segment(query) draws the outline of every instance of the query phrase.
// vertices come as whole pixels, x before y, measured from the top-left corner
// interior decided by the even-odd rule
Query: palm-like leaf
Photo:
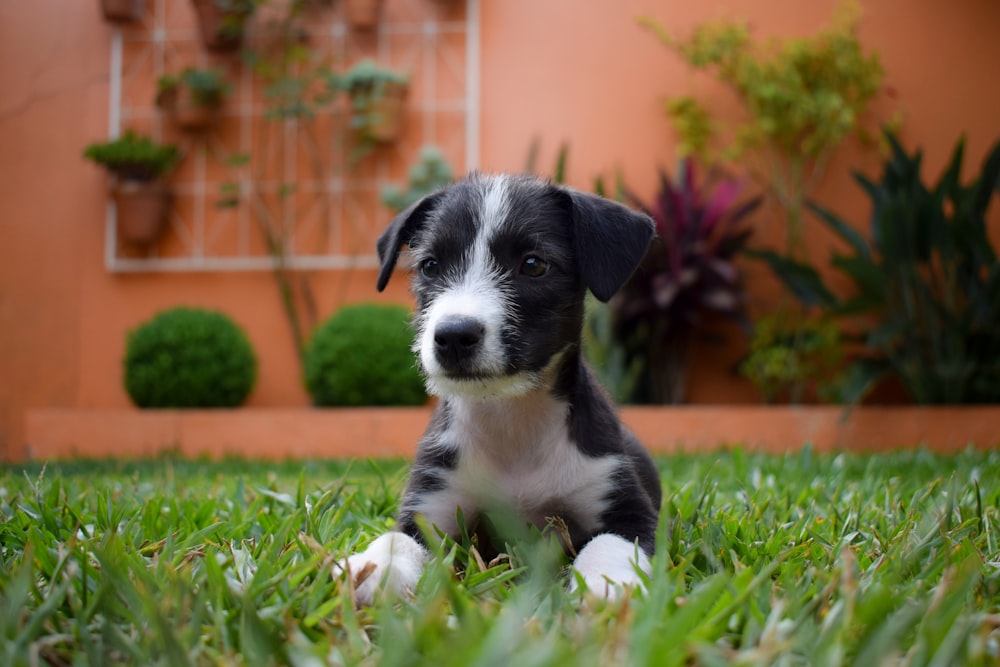
[[[965,141],[959,141],[944,172],[932,189],[921,178],[922,152],[907,153],[892,134],[887,135],[891,154],[878,184],[856,173],[855,178],[873,202],[868,241],[834,213],[812,203],[809,208],[854,251],[852,255],[834,254],[830,263],[854,283],[854,294],[838,299],[825,285],[816,270],[810,265],[768,252],[755,252],[804,305],[824,308],[836,315],[867,314],[875,319],[867,335],[868,354],[854,370],[854,398],[859,398],[871,385],[874,378],[888,371],[900,378],[918,403],[1000,402],[1000,266],[986,226],[986,210],[994,192],[1000,190],[1000,141],[989,151],[976,180],[962,186],[960,173]]]

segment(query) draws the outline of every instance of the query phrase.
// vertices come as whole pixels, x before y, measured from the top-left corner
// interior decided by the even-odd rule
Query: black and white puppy
[[[377,288],[385,288],[404,244],[410,246],[415,268],[412,286],[416,301],[414,346],[430,392],[441,399],[419,446],[395,530],[378,538],[364,551],[346,559],[356,578],[357,603],[370,603],[381,585],[398,592],[414,589],[427,557],[417,516],[445,533],[458,538],[458,510],[468,526],[477,522],[489,508],[503,507],[541,528],[557,516],[566,527],[576,556],[573,565],[592,593],[615,596],[615,585],[640,585],[639,571],[649,571],[661,496],[659,476],[648,454],[619,420],[607,395],[596,382],[580,354],[585,290],[606,302],[630,276],[646,252],[654,230],[651,219],[614,202],[526,176],[476,175],[428,196],[397,216],[377,241],[381,266]]]

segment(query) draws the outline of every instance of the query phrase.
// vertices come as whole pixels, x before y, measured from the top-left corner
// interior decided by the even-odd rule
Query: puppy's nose
[[[469,317],[454,317],[439,322],[435,329],[434,335],[435,349],[439,360],[446,366],[451,366],[470,358],[479,350],[485,335],[485,326],[479,320]]]

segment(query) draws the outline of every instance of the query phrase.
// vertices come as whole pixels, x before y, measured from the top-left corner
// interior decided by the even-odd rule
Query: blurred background
[[[860,2],[777,0],[385,0],[365,9],[347,0],[7,0],[0,9],[0,459],[25,457],[25,415],[44,408],[118,409],[142,403],[123,378],[129,334],[163,311],[181,306],[222,312],[243,330],[255,354],[254,377],[237,401],[251,407],[323,405],[307,378],[314,329],[344,307],[362,302],[410,305],[403,275],[376,294],[374,240],[395,213],[428,191],[471,170],[529,172],[653,212],[663,236],[634,282],[610,305],[594,304],[586,335],[588,350],[618,400],[641,403],[881,402],[1000,403],[1000,374],[995,371],[1000,286],[993,249],[1000,234],[993,146],[1000,135],[1000,4],[989,0],[864,0]],[[889,279],[905,264],[930,306],[914,320],[887,311],[899,286]],[[929,327],[918,340],[899,342],[916,320]],[[126,229],[125,213],[152,216],[136,230]],[[914,377],[913,366],[942,369],[938,375]],[[901,259],[887,256],[909,242],[914,250]],[[958,342],[947,337],[963,326],[970,331]],[[831,252],[857,261],[831,263]]]

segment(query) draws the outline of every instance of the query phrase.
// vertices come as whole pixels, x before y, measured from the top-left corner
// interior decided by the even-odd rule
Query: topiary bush
[[[316,406],[407,405],[421,405],[427,400],[424,385],[411,349],[413,336],[408,324],[410,316],[407,307],[369,303],[344,307],[318,327],[307,347],[305,358],[305,378],[307,388]]]
[[[222,312],[181,307],[163,311],[129,333],[124,361],[125,387],[133,402],[140,408],[212,408],[235,407],[243,403],[254,386],[257,375],[257,359],[251,343],[243,330],[229,317]]]

